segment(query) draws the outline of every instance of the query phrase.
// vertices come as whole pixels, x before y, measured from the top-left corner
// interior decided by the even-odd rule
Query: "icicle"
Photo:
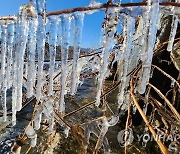
[[[118,108],[120,108],[123,103],[125,97],[124,94],[125,96],[125,91],[127,76],[128,71],[129,61],[130,60],[132,55],[130,55],[131,51],[132,44],[132,40],[135,27],[135,19],[129,16],[127,16],[127,18],[125,22],[125,26],[126,32],[123,44],[125,45],[124,53],[122,58],[124,63],[119,65],[123,65],[123,67],[121,71],[122,75],[120,81],[121,79],[121,84],[120,91],[118,95],[118,104],[119,104]]]
[[[31,138],[31,147],[35,147],[37,143],[37,134],[35,134],[34,138]]]
[[[51,118],[49,124],[49,133],[51,134],[53,132],[54,126],[54,113],[52,113]]]
[[[49,78],[49,92],[48,90],[49,96],[52,96],[53,94],[53,79],[55,64],[56,53],[57,39],[57,25],[58,21],[56,16],[52,16],[49,18],[50,26],[50,30],[49,41],[50,57],[50,61],[49,76],[50,80]]]
[[[157,28],[159,13],[159,3],[153,3],[152,6],[152,8],[150,16],[150,21],[148,37],[147,47],[146,51],[147,55],[145,61],[143,61],[142,68],[142,77],[139,82],[138,89],[139,93],[142,94],[144,93],[146,88],[146,84],[148,83],[150,75],[152,59],[153,55],[153,49],[155,44],[156,38]]]
[[[45,20],[45,13],[44,16],[39,15],[38,17],[38,21],[37,38],[37,44],[38,60],[38,66],[37,77],[37,81],[36,98],[38,100],[40,100],[41,96],[42,85],[43,81],[42,83],[43,72],[44,58],[45,45],[45,41],[46,37],[45,38],[46,33],[45,26],[46,28],[45,23],[46,25]],[[38,2],[39,2],[37,6],[38,12],[39,13],[44,13],[45,11],[45,2],[47,1],[43,0],[39,0]]]
[[[65,137],[66,138],[68,138],[69,134],[70,127],[66,127],[64,131]]]
[[[40,129],[40,125],[42,117],[42,107],[39,107],[35,113],[34,120],[34,129],[36,130]]]
[[[27,17],[29,12],[28,11],[28,10],[30,6],[28,5],[24,5],[20,7],[18,18],[18,31],[17,29],[18,35],[18,44],[16,50],[17,70],[17,86],[17,95],[16,110],[19,111],[21,110],[22,106],[22,89],[23,77],[24,59],[24,55],[26,48],[27,39],[28,33],[28,24]]]
[[[71,95],[74,95],[76,92],[78,84],[77,68],[79,56],[80,55],[80,51],[81,47],[80,48],[81,43],[82,29],[83,27],[84,13],[81,13],[79,12],[74,14],[74,35],[73,42],[74,40],[73,45],[73,61],[72,70],[71,85],[72,83],[71,88]]]
[[[7,83],[6,72],[6,62],[7,46],[7,24],[5,21],[2,26],[2,35],[1,50],[1,66],[0,75],[1,79],[0,84],[1,82],[0,93],[1,97],[0,100],[2,104],[3,110],[3,120],[6,121],[7,119],[7,113],[6,98]]]
[[[18,27],[19,25],[17,20],[15,20],[15,33],[14,42],[14,46],[16,47],[13,53],[12,52],[12,56],[15,57],[11,59],[13,60],[12,63],[12,124],[13,126],[16,125],[16,115],[17,109],[16,111],[17,97],[17,57],[16,59],[17,52],[16,48],[18,47]]]
[[[45,100],[43,104],[43,112],[49,120],[49,132],[52,133],[53,132],[54,124],[54,117],[53,104],[53,100],[51,99],[47,100]]]
[[[135,114],[136,114],[137,108],[134,104],[133,106],[133,110],[132,113]]]
[[[175,37],[178,25],[178,20],[179,22],[178,16],[174,15],[172,19],[171,30],[168,43],[167,50],[168,51],[172,51],[172,49]]]
[[[12,54],[14,45],[14,30],[15,24],[14,26],[14,21],[13,21],[9,23],[8,22],[7,32],[8,36],[7,45],[7,60],[8,58],[7,63],[7,88],[10,88],[12,84],[12,75],[11,77],[12,69],[13,58]]]
[[[147,114],[147,110],[149,103],[147,101],[143,108],[143,111],[145,115]]]
[[[37,142],[37,135],[35,131],[31,125],[29,125],[26,131],[26,133],[27,137],[31,139],[31,147],[35,147]]]
[[[71,16],[67,14],[63,14],[61,17],[61,32],[62,36],[61,45],[61,85],[60,98],[60,102],[59,109],[60,113],[63,113],[65,110],[65,105],[64,98],[66,85],[67,71],[67,61],[68,57],[69,47],[70,30]]]
[[[152,78],[153,77],[154,67],[152,67],[150,73],[150,78]]]
[[[99,137],[100,139],[99,140],[99,144],[98,149],[100,149],[103,143],[104,136],[105,136],[108,130],[109,126],[109,124],[106,117],[103,119],[103,122],[100,135]]]
[[[36,6],[38,13],[45,13],[46,7],[46,0],[36,0]],[[33,1],[34,1],[35,0],[33,0]]]
[[[37,13],[35,9],[35,7],[34,9],[32,5],[31,11],[33,11],[34,17],[30,17],[28,18],[29,26],[29,33],[27,47],[27,55],[28,53],[27,60],[27,69],[26,67],[27,73],[27,97],[29,98],[33,96],[34,92],[33,93],[33,88],[34,84],[36,71],[35,64],[35,58],[36,44],[37,40],[36,42],[36,35],[38,23],[37,17]]]
[[[144,63],[144,62],[147,58],[148,56],[146,51],[147,47],[148,37],[148,28],[150,24],[149,22],[151,7],[151,0],[148,0],[147,7],[145,8],[147,8],[145,13],[142,17],[143,28],[143,32],[144,30],[141,43],[142,47],[141,52],[141,59],[143,63]]]
[[[117,12],[120,11],[113,8],[108,10],[106,15],[106,19],[103,26],[104,32],[103,45],[102,62],[102,63],[99,76],[98,77],[97,90],[96,101],[95,105],[98,106],[99,106],[100,102],[101,90],[102,90],[103,82],[104,79],[107,71],[109,55],[114,45],[114,40],[115,42],[114,36],[116,32],[117,28],[118,20],[118,16]]]

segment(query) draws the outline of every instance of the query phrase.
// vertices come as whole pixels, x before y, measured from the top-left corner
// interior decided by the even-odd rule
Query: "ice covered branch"
[[[70,9],[58,10],[60,11],[47,12],[46,15],[47,17],[53,15],[68,14],[73,13],[79,11],[81,12],[90,11],[96,10],[109,8],[122,7],[127,7],[125,8],[129,7],[142,6],[147,6],[147,3],[145,2],[141,2],[139,3],[125,3],[120,5],[114,4],[109,4],[107,3],[96,6],[92,6],[80,7]],[[180,7],[180,3],[170,2],[160,2],[159,5],[163,7],[171,6],[174,7]],[[2,16],[1,15],[0,20],[14,20],[15,18],[15,16]]]

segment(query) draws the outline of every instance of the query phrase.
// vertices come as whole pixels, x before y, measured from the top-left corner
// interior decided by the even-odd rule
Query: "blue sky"
[[[86,15],[84,21],[83,33],[82,40],[82,47],[97,47],[99,44],[99,39],[101,28],[101,24],[103,20],[104,16],[104,13],[102,12],[97,12],[95,13],[90,15]],[[47,2],[46,6],[47,12],[61,10],[61,9],[65,9],[89,5],[90,1],[91,0],[47,0]],[[17,14],[20,6],[29,2],[29,0],[0,0],[0,16],[11,15]],[[95,0],[102,3],[107,2],[107,0]],[[129,0],[125,0],[122,2],[126,2]]]

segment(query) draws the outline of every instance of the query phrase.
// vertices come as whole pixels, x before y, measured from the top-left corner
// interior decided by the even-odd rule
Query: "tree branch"
[[[48,12],[46,13],[46,17],[53,15],[68,14],[73,13],[79,11],[81,12],[86,11],[90,11],[102,9],[112,8],[121,7],[128,7],[143,6],[147,6],[147,3],[145,2],[141,2],[139,3],[125,3],[120,5],[108,3],[103,4],[96,6],[91,6],[81,7],[69,9],[60,10],[58,11]],[[159,5],[162,6],[167,6],[165,7],[169,6],[180,7],[180,3],[170,2],[160,2]],[[17,17],[13,16],[2,16],[1,15],[0,20],[13,20]],[[126,13],[124,12],[123,12],[121,13]]]

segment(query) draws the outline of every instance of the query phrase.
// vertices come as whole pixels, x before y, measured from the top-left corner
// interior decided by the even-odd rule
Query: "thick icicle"
[[[31,10],[33,15],[33,16],[28,18],[29,26],[29,33],[27,47],[27,56],[28,54],[27,59],[27,96],[28,98],[33,96],[34,92],[33,93],[33,88],[34,84],[36,71],[35,60],[36,43],[36,35],[38,23],[37,17],[37,13],[34,7],[32,6]]]
[[[144,30],[143,35],[141,40],[143,41],[140,42],[142,46],[141,53],[141,59],[143,63],[144,63],[144,62],[147,58],[147,51],[146,53],[148,38],[148,29],[149,25],[150,11],[151,10],[150,1],[148,1],[148,3],[145,14],[142,16],[142,21],[141,21],[143,24],[143,32]]]
[[[102,90],[103,82],[104,79],[107,71],[109,55],[114,45],[114,36],[116,32],[117,28],[118,20],[118,13],[116,12],[120,11],[113,8],[108,10],[106,16],[106,21],[105,19],[103,27],[104,33],[104,35],[102,43],[103,45],[102,62],[101,68],[100,69],[100,73],[98,77],[97,90],[96,101],[95,105],[98,106],[99,106],[100,102],[101,90]]]
[[[38,108],[34,115],[35,115],[34,118],[34,129],[36,130],[40,129],[40,125],[42,117],[42,112],[43,108],[41,106],[39,107]]]
[[[37,134],[35,134],[34,138],[31,138],[31,147],[35,147],[37,143]]]
[[[122,58],[122,63],[119,65],[123,65],[122,68],[121,73],[121,77],[120,75],[121,79],[119,80],[121,80],[121,84],[120,89],[118,96],[118,108],[120,108],[123,103],[125,96],[124,97],[125,93],[126,83],[128,71],[129,63],[130,60],[132,55],[130,55],[132,46],[132,40],[135,27],[135,19],[131,17],[128,15],[125,20],[125,27],[124,27],[126,30],[124,38],[124,43],[123,41],[124,48],[124,52]]]
[[[2,104],[3,110],[3,120],[6,121],[7,119],[7,113],[6,98],[7,82],[6,73],[5,69],[6,71],[6,62],[7,46],[7,24],[5,21],[2,25],[2,35],[1,50],[1,68],[0,75],[1,79],[0,84],[1,82],[0,86],[1,84],[0,91],[0,100]]]
[[[49,120],[49,132],[52,133],[53,132],[54,124],[54,118],[53,103],[53,99],[48,99],[50,100],[46,99],[45,100],[43,104],[43,112]]]
[[[20,7],[18,18],[18,43],[16,50],[17,69],[17,86],[17,99],[16,110],[19,111],[21,110],[22,106],[22,92],[23,76],[24,60],[24,56],[26,48],[28,32],[28,24],[27,17],[29,12],[27,10],[29,9],[30,5],[24,5]]]
[[[156,38],[157,28],[159,13],[159,4],[160,3],[156,2],[152,4],[151,12],[149,20],[150,20],[149,24],[147,46],[145,50],[146,54],[147,54],[144,61],[143,60],[142,69],[142,77],[140,81],[139,80],[138,90],[140,94],[143,94],[145,92],[146,86],[149,80],[151,68],[152,59],[153,55],[153,49],[155,44]]]
[[[55,64],[56,53],[57,39],[57,25],[58,21],[56,16],[52,16],[49,18],[50,26],[49,42],[50,57],[50,61],[49,76],[50,80],[49,78],[49,92],[48,90],[49,96],[51,96],[53,95],[53,79]]]
[[[31,139],[31,147],[35,147],[37,142],[37,135],[35,131],[31,125],[29,126],[28,127],[26,131],[26,133],[27,137]]]
[[[84,13],[81,13],[79,12],[74,14],[74,28],[73,49],[74,47],[73,52],[73,62],[72,69],[71,86],[71,95],[74,95],[76,93],[78,85],[78,81],[79,79],[77,75],[77,69],[78,61],[80,53],[80,48],[81,50],[80,44],[81,46],[81,40],[83,24],[84,17]]]
[[[43,71],[44,59],[45,43],[45,38],[46,40],[45,36],[46,34],[45,27],[46,27],[45,24],[46,24],[45,21],[45,5],[46,1],[44,0],[39,0],[37,6],[36,5],[39,14],[43,14],[43,16],[39,15],[38,17],[38,21],[37,38],[37,44],[38,60],[38,66],[37,77],[37,81],[36,98],[38,100],[40,100],[41,96],[42,84]]]
[[[8,38],[7,43],[7,60],[8,58],[7,63],[7,88],[10,88],[12,84],[12,75],[11,77],[12,69],[13,58],[12,54],[14,45],[14,34],[15,26],[14,21],[10,21],[12,22],[8,23],[7,32],[8,37],[7,40]]]
[[[174,15],[172,19],[171,30],[168,43],[167,50],[168,51],[172,51],[172,49],[175,37],[178,25],[178,20],[179,22],[178,16]]]
[[[13,57],[12,74],[12,125],[14,126],[16,123],[16,115],[17,109],[16,111],[17,96],[17,72],[16,74],[17,70],[17,66],[16,53],[17,51],[15,50],[12,54],[12,55],[14,58]],[[16,34],[14,39],[15,43],[14,43],[16,47],[18,44],[18,24],[16,20],[15,29],[15,34]]]
[[[66,85],[67,71],[67,61],[68,57],[69,47],[70,30],[71,16],[67,14],[63,14],[61,17],[61,32],[62,36],[61,45],[61,85],[60,98],[60,102],[59,109],[60,113],[63,113],[65,110],[65,105],[64,98]]]

